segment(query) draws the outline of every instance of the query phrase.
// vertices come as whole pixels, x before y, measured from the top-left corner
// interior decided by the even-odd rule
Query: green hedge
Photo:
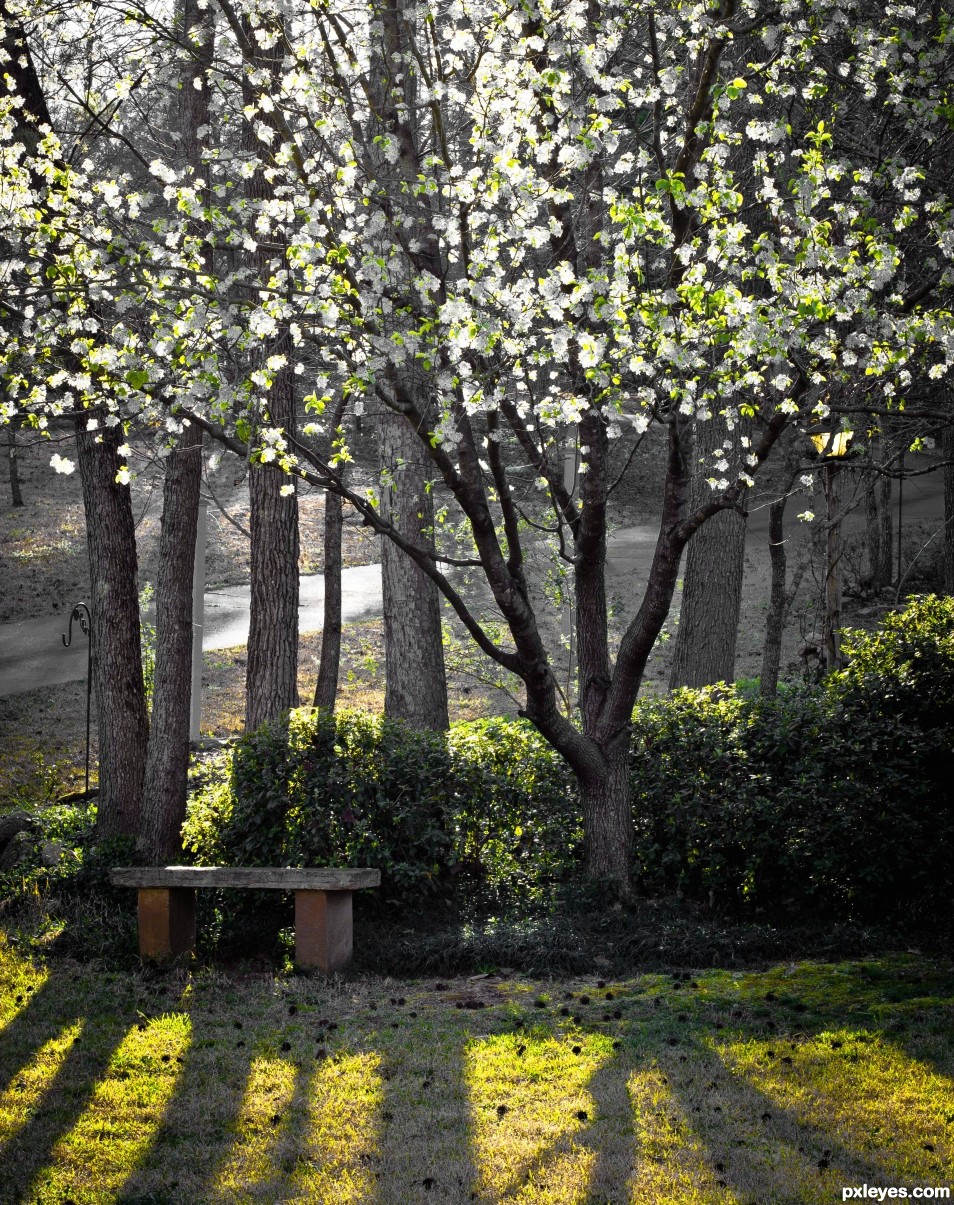
[[[210,771],[204,785],[192,795],[184,833],[185,846],[204,864],[372,866],[383,869],[384,900],[420,900],[423,895],[446,898],[479,890],[488,899],[500,896],[527,898],[571,869],[581,833],[571,780],[560,760],[529,723],[499,718],[455,726],[449,737],[410,730],[401,724],[356,711],[325,712],[303,709],[242,739]]]
[[[785,690],[774,702],[725,686],[641,701],[635,710],[632,764],[636,884],[643,894],[681,895],[735,915],[761,910],[777,915],[864,920],[925,921],[945,915],[954,882],[954,812],[948,780],[954,745],[954,601],[929,597],[890,617],[880,633],[848,633],[849,668],[818,687]],[[330,715],[305,709],[242,739],[192,798],[185,833],[187,847],[204,863],[370,865],[384,870],[383,900],[418,903],[423,895],[458,900],[479,892],[485,901],[526,902],[578,874],[582,826],[575,784],[565,765],[527,722],[504,718],[455,726],[447,737],[413,732],[398,724],[349,710]]]

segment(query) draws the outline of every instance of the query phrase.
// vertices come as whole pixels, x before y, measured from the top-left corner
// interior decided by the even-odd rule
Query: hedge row
[[[791,689],[772,702],[725,685],[641,701],[635,710],[632,776],[637,890],[650,894],[678,894],[735,914],[761,910],[846,919],[927,921],[942,915],[954,884],[954,811],[948,779],[954,745],[954,601],[928,596],[888,619],[882,632],[849,634],[850,665],[820,687]],[[576,876],[583,830],[574,780],[562,762],[527,722],[502,718],[455,726],[447,737],[413,732],[398,724],[355,712],[324,713],[302,710],[239,741],[192,797],[184,838],[197,861],[267,864],[370,865],[382,867],[390,900],[419,902],[423,892],[449,899],[480,890],[488,900],[524,901]]]

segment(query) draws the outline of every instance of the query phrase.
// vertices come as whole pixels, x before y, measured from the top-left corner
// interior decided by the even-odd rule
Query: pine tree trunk
[[[180,833],[186,810],[192,682],[193,622],[193,578],[202,468],[202,431],[194,425],[184,427],[166,461],[156,601],[156,650],[151,723],[138,847],[143,856],[154,863],[175,860],[181,851]],[[210,122],[208,72],[212,65],[214,25],[211,8],[200,10],[198,0],[180,0],[179,27],[192,50],[182,70],[181,148],[183,161],[196,178],[202,179],[205,137],[199,133]],[[204,222],[194,222],[192,234],[200,238],[207,234]],[[202,255],[203,269],[211,270],[211,253],[207,248]]]
[[[148,726],[141,653],[135,529],[129,487],[116,483],[122,430],[119,426],[88,432],[85,413],[76,417],[78,459],[86,516],[91,588],[93,663],[99,755],[99,786],[97,836],[137,835],[147,748]]]
[[[683,595],[670,675],[670,689],[682,686],[698,687],[721,681],[734,681],[736,649],[743,580],[746,524],[743,516],[736,511],[724,511],[710,519],[690,540],[687,551]],[[726,431],[724,421],[715,417],[698,425],[694,449],[692,507],[700,505],[709,489],[704,478],[711,476],[711,453],[722,444]]]
[[[250,466],[250,573],[251,583],[250,626],[246,680],[246,728],[251,731],[298,705],[297,675],[299,582],[299,534],[297,493],[282,494],[282,489],[294,481],[274,464]],[[253,441],[259,440],[261,427],[277,427],[293,434],[296,427],[292,340],[287,322],[281,321],[278,331],[262,351],[262,363],[274,356],[285,356],[285,364],[272,373],[272,381]],[[246,20],[246,32],[251,45],[259,47],[256,55],[258,72],[268,72],[271,90],[279,91],[284,41],[283,30],[268,49],[260,47],[251,23]],[[272,187],[260,166],[246,182],[246,195],[254,210],[273,198]],[[272,274],[273,250],[260,244],[248,255],[256,277],[265,285]],[[259,159],[266,153],[255,132],[253,120],[245,126],[245,150]],[[245,80],[245,103],[253,104],[257,99],[257,87]],[[268,242],[280,236],[273,233]]]
[[[878,508],[880,528],[878,578],[879,588],[884,588],[890,585],[894,579],[894,561],[893,554],[894,548],[893,525],[892,490],[891,477],[881,476],[878,488]]]
[[[878,592],[884,584],[879,578],[883,566],[881,552],[881,523],[878,504],[878,480],[873,478],[868,484],[865,491],[866,538],[870,584],[873,591]]]
[[[193,621],[193,575],[202,465],[202,433],[196,426],[187,426],[166,461],[156,600],[156,650],[151,723],[138,848],[147,861],[162,863],[174,860],[181,851],[180,832],[186,809],[189,746]]]
[[[420,729],[445,730],[449,725],[445,667],[441,632],[439,595],[435,584],[389,539],[382,540],[382,577],[386,675],[385,714]],[[389,483],[382,488],[382,516],[394,525],[400,535],[420,548],[433,549],[433,504],[426,487],[426,464],[419,437],[403,416],[386,409],[380,424],[380,463]]]
[[[246,728],[251,731],[298,705],[297,668],[298,651],[299,559],[299,535],[297,493],[282,496],[281,489],[290,479],[274,465],[253,465],[249,472],[250,510],[250,575],[251,583],[250,626],[247,669]],[[269,396],[271,424],[289,429],[294,427],[293,379],[290,365],[278,372]],[[289,337],[284,351],[291,352]]]
[[[342,551],[343,505],[340,495],[325,492],[324,542],[324,607],[321,651],[318,676],[314,698],[314,706],[331,711],[335,708],[338,684],[342,630]]]

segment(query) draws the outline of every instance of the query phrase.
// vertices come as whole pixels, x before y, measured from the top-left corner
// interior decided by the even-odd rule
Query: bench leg
[[[348,890],[331,891],[311,890],[297,890],[295,894],[295,963],[304,968],[317,968],[326,974],[345,967],[351,960],[353,944],[352,907],[352,892]]]
[[[142,957],[161,962],[171,961],[194,950],[196,933],[194,888],[140,888],[138,894],[138,920],[140,953]]]

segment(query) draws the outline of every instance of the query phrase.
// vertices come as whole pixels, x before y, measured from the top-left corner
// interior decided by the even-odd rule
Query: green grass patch
[[[911,954],[839,963],[790,962],[761,971],[683,970],[604,982],[591,977],[554,981],[491,973],[472,978],[407,981],[356,976],[332,981],[262,974],[112,972],[60,959],[34,964],[8,943],[0,948],[0,1201],[49,1203],[350,1202],[635,1202],[652,1204],[834,1202],[848,1184],[947,1185],[954,1157],[954,965]]]

